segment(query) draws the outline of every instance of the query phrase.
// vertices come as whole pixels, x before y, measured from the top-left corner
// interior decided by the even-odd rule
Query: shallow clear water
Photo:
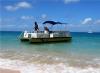
[[[71,33],[72,35],[72,41],[70,42],[61,43],[39,44],[31,44],[28,42],[21,42],[18,36],[19,36],[21,32],[11,32],[6,31],[4,32],[0,32],[0,66],[6,66],[4,67],[11,66],[9,67],[16,66],[17,68],[17,63],[16,65],[17,61],[23,69],[22,62],[25,63],[24,65],[28,64],[28,68],[29,66],[30,70],[32,70],[31,68],[31,64],[33,68],[35,65],[35,67],[40,69],[42,65],[46,69],[47,72],[43,72],[41,71],[45,71],[42,69],[40,70],[41,72],[36,72],[39,73],[49,73],[49,72],[56,73],[87,73],[93,71],[95,73],[99,73],[100,71],[100,33],[90,33],[92,34],[86,33]],[[54,70],[52,70],[53,66],[55,69],[57,66],[57,70],[61,70],[58,72],[56,72],[54,68]],[[51,66],[50,70],[51,71],[47,71],[49,69],[49,66]],[[81,68],[79,72],[79,69],[77,68]],[[19,61],[21,61],[21,65],[20,63]],[[26,73],[25,72],[21,72],[24,73]],[[14,62],[14,66],[13,64]],[[36,71],[38,71],[37,69]],[[29,72],[31,73],[33,72]],[[66,70],[67,69],[69,70]],[[27,70],[26,72],[27,73]],[[63,72],[64,71],[66,72]],[[74,72],[71,72],[72,71]]]

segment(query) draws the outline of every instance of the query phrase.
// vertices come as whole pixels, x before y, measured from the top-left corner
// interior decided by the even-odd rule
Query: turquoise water
[[[100,71],[100,33],[75,33],[77,32],[71,33],[72,37],[72,41],[70,42],[60,43],[40,44],[31,44],[28,42],[21,42],[18,36],[19,36],[21,32],[2,31],[4,32],[0,32],[0,58],[3,59],[17,60],[26,61],[24,62],[35,64],[33,63],[43,64],[47,64],[51,65],[52,64],[56,64],[61,63],[67,66],[68,65],[72,67],[81,67],[79,68],[85,67],[85,68],[89,66],[90,68],[90,66],[94,68],[95,67],[99,69],[99,70],[94,69],[99,72],[95,72],[95,73],[99,73]],[[87,72],[83,72],[79,71],[82,73],[86,73]],[[56,73],[60,73],[58,72],[53,72]],[[72,72],[67,72],[70,73]],[[64,73],[63,71],[62,73]]]
[[[18,50],[18,51],[22,50],[23,51],[27,50],[27,51],[29,50],[30,52],[34,51],[41,52],[45,52],[43,51],[47,52],[51,51],[49,52],[59,52],[67,54],[67,53],[71,54],[70,53],[82,54],[95,55],[99,56],[100,54],[100,33],[91,33],[93,34],[85,33],[72,33],[72,37],[73,37],[71,42],[60,43],[44,44],[31,44],[27,42],[21,42],[19,38],[18,38],[21,32],[0,32],[0,40],[1,50],[10,50],[10,49],[14,50]]]

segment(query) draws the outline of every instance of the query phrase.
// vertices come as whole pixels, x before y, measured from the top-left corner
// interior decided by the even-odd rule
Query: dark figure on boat
[[[39,31],[39,28],[37,22],[35,22],[35,28],[34,26],[35,31]]]
[[[49,29],[47,28],[49,27],[44,27],[45,33],[50,33]]]

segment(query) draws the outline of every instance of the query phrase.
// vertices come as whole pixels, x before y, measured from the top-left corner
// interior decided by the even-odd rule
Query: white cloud
[[[14,11],[18,9],[20,7],[16,7],[15,5],[15,7],[10,5],[5,7],[6,9],[6,10],[10,11]]]
[[[21,16],[21,19],[26,20],[30,19],[34,19],[34,17],[32,16]]]
[[[2,19],[0,17],[0,28],[2,24]]]
[[[100,19],[99,19],[95,21],[95,24],[100,24]]]
[[[92,18],[85,18],[82,22],[82,24],[91,24],[93,22]]]
[[[67,4],[75,2],[79,2],[81,0],[64,0],[64,3]]]
[[[82,24],[100,24],[100,19],[93,20],[93,19],[89,17],[90,18],[85,18],[82,22]]]
[[[30,3],[26,2],[20,2],[14,5],[9,5],[4,8],[9,11],[13,11],[17,10],[21,8],[31,8],[32,6]]]
[[[46,14],[42,14],[41,17],[42,18],[44,19],[48,17],[47,16]]]
[[[27,2],[21,2],[16,5],[17,7],[26,8],[30,8],[31,6],[32,5]]]
[[[0,23],[2,20],[2,18],[0,18]]]

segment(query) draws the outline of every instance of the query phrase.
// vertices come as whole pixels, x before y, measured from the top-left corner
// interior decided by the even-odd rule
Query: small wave
[[[0,59],[0,68],[11,69],[16,70],[20,70],[21,73],[100,73],[100,68],[87,67],[87,68],[73,67],[72,67],[68,65],[63,64],[65,63],[51,64],[38,64],[40,63],[36,64],[32,63],[28,63],[24,61],[18,60],[3,59]]]

